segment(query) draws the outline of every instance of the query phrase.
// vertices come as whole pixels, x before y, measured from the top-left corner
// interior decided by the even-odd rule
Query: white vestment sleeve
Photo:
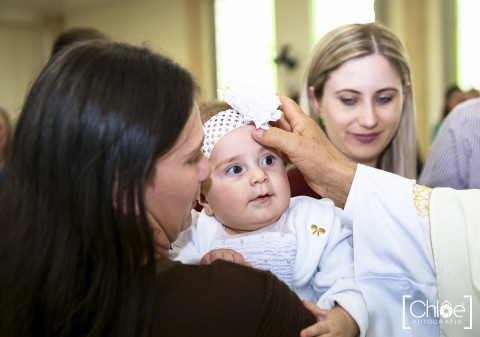
[[[438,281],[438,289],[441,313],[445,318],[445,323],[440,325],[441,336],[462,337],[476,337],[480,336],[480,285],[480,190],[467,190],[459,191],[447,188],[438,188],[433,190],[430,202],[430,215],[433,249]]]
[[[331,228],[329,237],[320,261],[318,265],[318,271],[315,273],[313,283],[314,290],[322,295],[317,302],[317,306],[329,309],[335,306],[336,303],[343,307],[353,318],[356,322],[359,328],[361,337],[366,336],[366,332],[368,327],[368,311],[362,294],[354,278],[352,230],[350,226],[346,226],[341,223],[342,210],[338,209],[335,213],[334,223]]]
[[[358,164],[355,176],[345,209],[343,222],[353,226],[355,278],[364,296],[369,312],[369,328],[366,336],[384,337],[411,336],[439,336],[438,322],[434,321],[434,309],[437,299],[437,288],[428,225],[428,188],[418,189],[414,180],[406,179],[390,173]]]

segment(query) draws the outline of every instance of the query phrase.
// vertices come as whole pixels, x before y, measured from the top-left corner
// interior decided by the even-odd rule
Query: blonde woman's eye
[[[340,98],[341,102],[345,105],[352,105],[356,103],[356,100],[353,98],[344,97]]]
[[[234,175],[238,174],[242,172],[242,168],[240,166],[236,165],[235,165],[231,167],[226,170],[226,173],[230,175]]]
[[[391,100],[392,102],[392,97],[390,96],[382,96],[377,98],[377,102],[380,104],[386,104],[390,102]]]

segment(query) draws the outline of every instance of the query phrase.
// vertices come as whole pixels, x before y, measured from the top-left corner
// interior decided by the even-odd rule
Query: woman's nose
[[[375,110],[374,106],[371,104],[365,104],[365,105],[358,119],[359,124],[367,128],[371,128],[375,127],[378,123],[378,117]]]

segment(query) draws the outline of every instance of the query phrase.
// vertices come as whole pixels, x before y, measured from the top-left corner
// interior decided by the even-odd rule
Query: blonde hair
[[[202,124],[205,124],[210,118],[214,116],[220,112],[225,111],[232,108],[230,105],[222,101],[218,100],[214,100],[212,101],[206,102],[200,105],[199,108],[200,112],[200,116]]]
[[[306,73],[304,86],[302,90],[301,105],[305,112],[312,116],[316,116],[316,110],[313,102],[308,99],[308,88],[313,86],[316,99],[322,98],[325,83],[330,73],[349,60],[377,53],[386,57],[397,70],[401,78],[404,97],[401,120],[398,130],[390,143],[380,155],[377,168],[409,178],[416,178],[416,153],[415,116],[415,108],[411,73],[408,56],[404,44],[394,33],[384,26],[378,23],[369,23],[365,24],[352,24],[341,26],[327,33],[317,44],[312,53]]]

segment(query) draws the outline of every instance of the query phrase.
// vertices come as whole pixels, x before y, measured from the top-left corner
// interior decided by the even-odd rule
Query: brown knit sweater
[[[290,337],[299,336],[300,330],[316,322],[315,318],[306,310],[297,295],[268,271],[262,271],[223,261],[216,261],[209,266],[186,265],[162,258],[159,262],[159,268],[155,306],[153,336],[173,336],[244,337],[255,336]]]

